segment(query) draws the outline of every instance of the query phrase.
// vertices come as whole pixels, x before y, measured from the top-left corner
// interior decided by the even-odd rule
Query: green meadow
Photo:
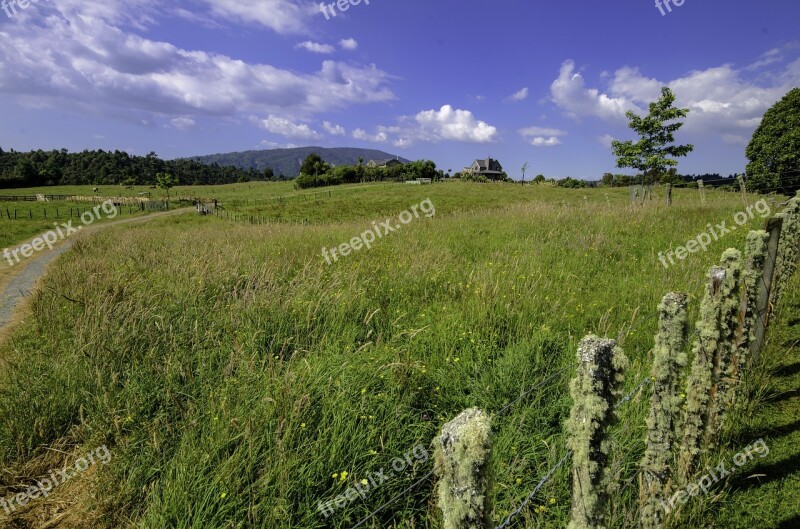
[[[657,255],[686,242],[713,224],[731,220],[744,206],[740,193],[710,192],[705,206],[696,191],[676,190],[673,206],[667,207],[658,191],[646,206],[630,206],[627,189],[563,189],[551,187],[450,182],[428,186],[384,184],[295,192],[289,184],[260,183],[170,190],[172,195],[218,198],[227,212],[279,220],[308,220],[312,225],[239,223],[219,216],[184,215],[105,229],[79,242],[52,267],[26,321],[0,349],[0,469],[0,483],[9,495],[53,465],[53,446],[64,454],[57,464],[68,463],[70,455],[106,444],[114,459],[88,476],[81,499],[85,512],[74,526],[106,528],[349,528],[399,493],[401,498],[361,527],[442,528],[431,479],[405,490],[433,469],[433,461],[416,461],[384,483],[325,518],[317,509],[420,444],[430,448],[442,425],[468,407],[479,407],[494,415],[494,446],[493,520],[498,524],[526,498],[540,479],[565,453],[563,423],[569,412],[568,380],[574,373],[577,343],[588,333],[617,338],[630,359],[626,392],[648,375],[658,302],[668,291],[687,291],[694,322],[708,271],[727,247],[743,248],[747,230],[763,226],[760,215],[702,251],[664,269]],[[642,456],[647,399],[637,396],[621,410],[625,419],[615,428],[612,467],[620,486],[610,505],[609,527],[635,527],[637,463]],[[544,486],[513,527],[564,528],[569,517],[570,495],[567,465]],[[352,240],[378,220],[393,218],[426,198],[436,206],[436,216],[418,219],[328,266],[320,251]]]

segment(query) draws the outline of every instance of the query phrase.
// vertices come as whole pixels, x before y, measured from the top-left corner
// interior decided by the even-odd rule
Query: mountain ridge
[[[299,175],[301,162],[311,153],[317,153],[324,161],[333,165],[356,165],[360,156],[365,163],[372,159],[379,160],[392,159],[396,158],[405,163],[410,160],[379,150],[347,147],[327,148],[315,146],[305,147],[240,151],[197,156],[186,158],[205,164],[217,164],[221,166],[231,166],[243,169],[253,169],[261,171],[271,168],[276,177],[294,178]]]

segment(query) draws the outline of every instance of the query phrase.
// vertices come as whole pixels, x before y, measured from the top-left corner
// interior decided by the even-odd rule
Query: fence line
[[[673,414],[665,424],[684,439],[687,424],[698,425],[698,450],[705,451],[714,443],[725,414],[736,399],[739,373],[746,368],[749,358],[756,359],[764,346],[764,339],[771,317],[778,308],[779,292],[795,271],[800,250],[800,192],[777,217],[780,222],[791,222],[792,230],[773,230],[776,220],[767,221],[768,231],[754,231],[749,234],[744,261],[739,250],[728,250],[723,254],[722,267],[714,267],[709,274],[708,290],[696,329],[690,336],[685,322],[670,330],[660,325],[656,345],[670,343],[672,357],[682,354],[680,349],[692,344],[696,355],[705,354],[710,361],[710,386],[697,385],[696,393],[709,399],[711,410],[688,410],[682,414],[675,411],[675,407],[659,408],[658,412]],[[605,353],[591,356],[606,363],[596,368],[584,371],[585,382],[595,380],[598,372],[605,372],[606,381],[602,392],[610,413],[608,420],[645,387],[655,382],[651,398],[651,407],[666,399],[678,399],[680,373],[685,365],[673,358],[675,383],[660,384],[658,371],[644,378],[625,397],[617,398],[625,361],[607,358],[608,355],[624,357],[616,341],[587,337],[602,342]],[[357,523],[352,529],[360,527],[374,516],[429,479],[446,466],[489,473],[488,457],[481,457],[479,466],[455,460],[443,452],[432,470]],[[568,441],[573,447],[546,473],[526,499],[494,529],[507,529],[541,489],[577,451],[584,451],[600,438],[594,435],[585,439],[572,438]],[[565,367],[545,377],[500,409],[494,416],[501,416],[533,392],[571,369]],[[643,479],[640,483],[640,505],[653,498],[663,497],[670,483],[649,482],[647,487]],[[449,529],[492,529],[487,520],[479,516],[464,519],[445,525]],[[666,310],[662,307],[624,329],[626,335]],[[488,478],[476,476],[470,487],[484,487],[474,493],[488,498]],[[593,495],[603,495],[604,483],[581,480],[581,485],[589,485]],[[573,495],[573,518],[586,507],[583,499]],[[698,424],[692,413],[708,413],[713,410],[712,420]],[[688,447],[681,447],[681,452],[673,455],[675,460],[696,455]],[[643,527],[659,527],[663,520],[640,520]],[[707,337],[715,332],[722,343],[711,344]],[[601,475],[608,458],[600,458],[597,473]],[[643,459],[634,478],[647,469]],[[491,445],[491,438],[482,443],[473,441],[472,445]],[[682,477],[679,483],[685,484],[687,472],[683,469]],[[440,500],[440,508],[447,513],[449,507]],[[584,388],[591,388],[593,383],[583,383]],[[672,450],[677,450],[679,443],[673,443]],[[593,526],[580,524],[582,520],[573,527]],[[653,513],[642,509],[640,515]],[[605,515],[600,508],[594,514]],[[579,374],[572,382],[578,385]],[[717,394],[722,387],[722,398]],[[668,468],[673,475],[680,474]]]
[[[736,400],[740,371],[746,367],[747,353],[756,358],[764,346],[763,339],[771,316],[777,309],[781,289],[796,271],[800,245],[800,192],[777,217],[791,227],[782,232],[772,229],[762,257],[755,241],[768,237],[767,232],[751,232],[748,238],[746,266],[739,250],[729,249],[722,256],[722,266],[711,268],[708,287],[695,332],[688,340],[685,321],[670,329],[662,327],[658,341],[671,341],[672,375],[668,373],[668,383],[656,385],[651,399],[652,413],[666,414],[664,427],[676,433],[684,429],[683,440],[690,431],[695,442],[680,443],[680,453],[675,454],[677,442],[669,447],[670,453],[683,462],[678,474],[680,484],[686,484],[700,456],[717,442],[726,413]],[[594,527],[604,523],[605,482],[603,478],[609,455],[602,452],[605,442],[605,428],[614,418],[608,410],[615,411],[630,400],[642,387],[654,381],[654,377],[647,377],[626,396],[613,405],[597,407],[597,402],[608,401],[620,379],[625,360],[615,341],[589,336],[582,341],[577,353],[582,366],[572,384],[573,410],[567,423],[570,450],[544,477],[529,496],[496,529],[507,529],[540,489],[572,455],[579,453],[581,457],[573,460],[572,527]],[[683,368],[679,350],[691,341],[696,358],[686,395],[691,403],[682,417],[677,407],[679,387],[670,377],[679,376]],[[653,503],[670,491],[671,480],[640,482],[640,504]],[[642,527],[660,527],[665,517],[651,509],[641,509]],[[491,527],[473,524],[447,526],[460,529]],[[774,227],[776,221],[770,220],[766,227]],[[757,296],[751,291],[757,286],[759,291]],[[661,405],[668,398],[670,406]],[[445,513],[448,506],[439,505]],[[646,467],[643,460],[639,472]],[[670,461],[672,456],[658,460]]]

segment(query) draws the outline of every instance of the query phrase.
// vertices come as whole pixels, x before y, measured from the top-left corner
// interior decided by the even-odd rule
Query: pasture
[[[317,508],[420,444],[428,448],[441,426],[467,408],[477,406],[494,413],[511,405],[495,422],[493,519],[498,522],[513,510],[564,452],[563,423],[571,405],[566,383],[573,374],[576,345],[588,333],[617,338],[631,361],[626,391],[648,374],[657,303],[667,291],[688,292],[691,321],[695,321],[707,270],[727,247],[743,248],[746,231],[764,225],[760,216],[665,270],[657,256],[744,209],[740,193],[711,192],[705,207],[694,190],[677,190],[671,208],[658,196],[646,206],[630,206],[627,189],[561,189],[544,186],[490,185],[453,182],[429,186],[375,185],[296,193],[286,184],[265,183],[171,190],[172,196],[214,196],[230,211],[273,219],[308,219],[313,225],[268,224],[255,226],[218,217],[189,214],[138,225],[110,227],[81,242],[52,268],[26,322],[0,349],[0,467],[8,469],[0,480],[7,487],[38,475],[83,451],[107,444],[113,459],[58,491],[52,498],[77,498],[78,507],[66,513],[74,527],[177,527],[348,528],[432,470],[432,461],[414,463],[376,489],[325,518]],[[610,527],[629,526],[636,499],[635,470],[641,455],[646,399],[634,398],[614,433],[613,466],[621,486],[611,508]],[[366,522],[363,527],[441,528],[430,479]],[[352,240],[377,220],[395,216],[428,197],[437,209],[435,217],[418,219],[328,266],[320,250]],[[563,528],[569,515],[569,484],[563,468],[545,487],[517,527]],[[551,381],[517,401],[522,393],[549,377]],[[86,189],[49,189],[48,193],[86,193]],[[280,202],[274,196],[309,196]]]

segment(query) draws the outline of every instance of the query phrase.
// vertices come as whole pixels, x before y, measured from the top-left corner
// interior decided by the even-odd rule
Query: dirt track
[[[25,310],[26,301],[35,293],[36,284],[44,276],[47,266],[70,248],[79,235],[61,242],[51,250],[45,250],[26,260],[12,267],[7,265],[4,260],[0,274],[0,341],[13,324],[20,320]],[[85,236],[95,231],[122,224],[134,222],[143,222],[162,217],[194,211],[188,207],[177,210],[150,214],[146,216],[115,221],[86,227],[80,236]]]

